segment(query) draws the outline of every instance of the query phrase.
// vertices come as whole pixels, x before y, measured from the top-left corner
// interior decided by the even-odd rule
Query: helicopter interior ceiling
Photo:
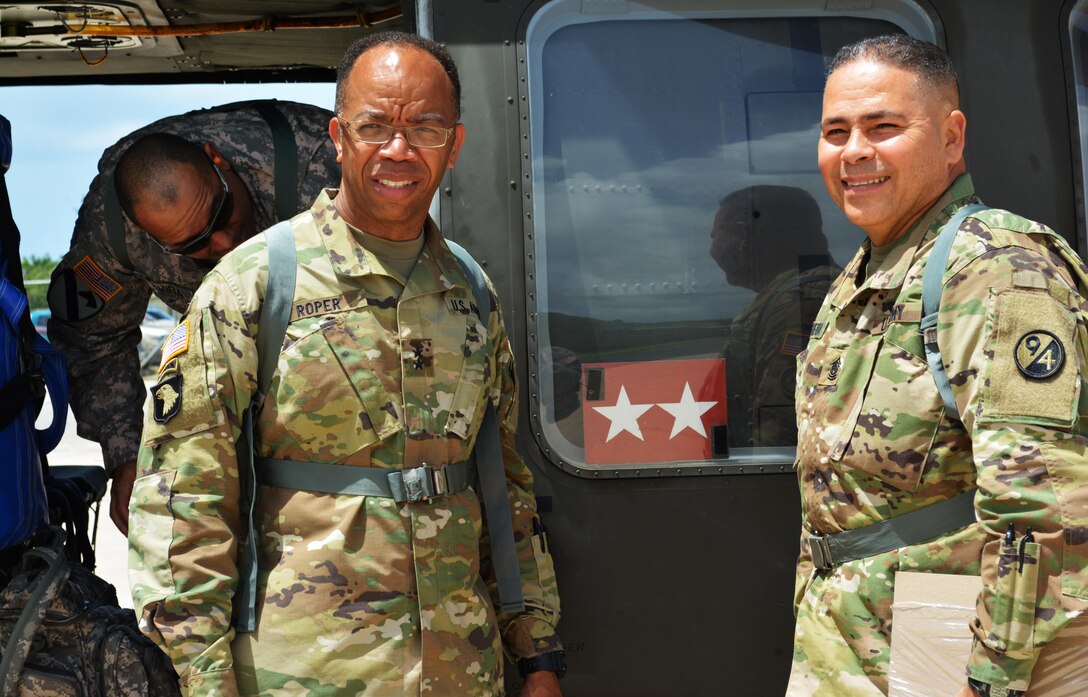
[[[0,80],[8,84],[52,82],[181,82],[213,79],[231,82],[252,79],[311,80],[335,66],[347,45],[363,31],[411,28],[413,3],[381,0],[350,3],[325,0],[135,0],[128,2],[13,2],[0,0]]]

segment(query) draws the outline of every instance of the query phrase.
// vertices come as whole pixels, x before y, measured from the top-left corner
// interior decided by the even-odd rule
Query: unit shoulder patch
[[[1060,339],[1047,330],[1035,329],[1023,335],[1017,343],[1014,354],[1016,364],[1021,373],[1032,379],[1044,379],[1054,375],[1063,367],[1065,359],[1065,349]]]
[[[55,277],[48,290],[48,302],[53,314],[64,321],[79,321],[88,319],[99,313],[107,303],[123,290],[123,286],[102,270],[97,263],[87,255],[72,267],[61,272]]]
[[[156,422],[165,423],[178,414],[182,406],[183,384],[183,377],[181,373],[175,373],[170,376],[162,379],[150,388],[153,406],[153,417]]]
[[[1075,346],[1076,319],[1067,306],[1045,292],[1014,287],[992,290],[989,310],[991,333],[986,342],[984,355],[989,357],[983,367],[983,379],[979,389],[980,410],[977,418],[980,423],[1005,422],[1034,424],[1064,428],[1070,426],[1076,418],[1080,381],[1080,371],[1076,361],[1066,361],[1067,352]]]

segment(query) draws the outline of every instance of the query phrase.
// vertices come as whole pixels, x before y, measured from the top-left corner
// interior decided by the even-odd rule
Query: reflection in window
[[[794,366],[828,286],[863,237],[829,201],[815,164],[824,64],[840,46],[866,36],[900,30],[890,22],[852,17],[691,20],[663,14],[660,19],[621,18],[564,23],[535,41],[529,32],[530,100],[540,369],[539,416],[546,443],[557,457],[580,466],[620,467],[661,462],[792,460]]]

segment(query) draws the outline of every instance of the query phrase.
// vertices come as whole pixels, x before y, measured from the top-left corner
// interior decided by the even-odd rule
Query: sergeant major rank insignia
[[[179,412],[182,404],[182,373],[175,373],[171,376],[163,379],[150,388],[153,406],[153,417],[156,422],[165,423]]]
[[[1016,364],[1021,373],[1030,379],[1043,379],[1053,376],[1062,368],[1065,358],[1065,351],[1062,342],[1053,334],[1047,331],[1037,329],[1023,335],[1017,343],[1014,355]]]

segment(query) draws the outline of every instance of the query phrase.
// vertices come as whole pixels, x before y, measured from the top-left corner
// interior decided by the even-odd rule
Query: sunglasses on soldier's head
[[[229,223],[233,210],[233,197],[223,173],[209,157],[209,162],[222,184],[222,194],[219,203],[206,228],[197,235],[178,245],[166,245],[153,238],[163,251],[173,254],[184,255],[196,253],[207,247],[211,240],[211,236],[217,231],[223,228]]]

